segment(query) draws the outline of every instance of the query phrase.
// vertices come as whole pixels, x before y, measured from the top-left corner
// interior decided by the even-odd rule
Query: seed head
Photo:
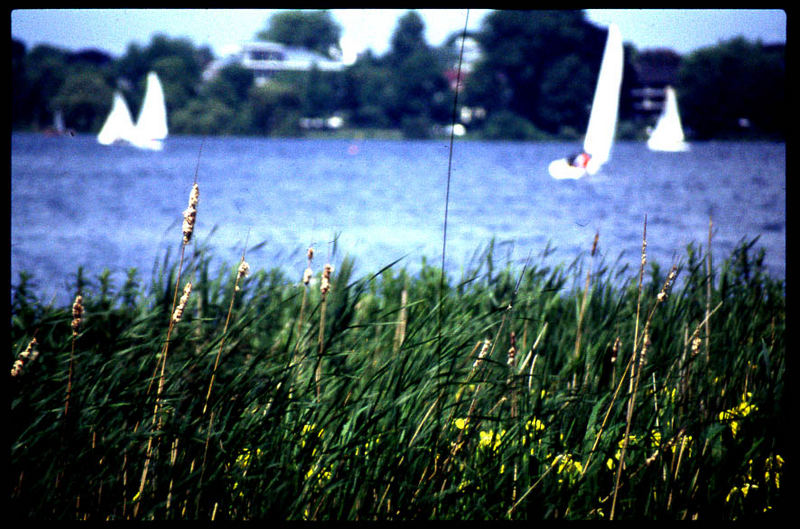
[[[478,355],[478,356],[473,365],[473,369],[477,368],[484,360],[487,355],[489,351],[490,344],[490,340],[486,339],[483,344],[482,348]]]
[[[313,274],[313,270],[309,267],[304,271],[303,278],[303,284],[308,285],[310,281]]]
[[[695,356],[699,351],[700,346],[702,342],[701,337],[697,336],[692,340],[691,351],[693,356]]]
[[[82,299],[83,299],[81,295],[77,295],[73,304],[72,309],[73,319],[71,324],[73,331],[73,335],[78,335],[78,329],[82,322],[82,316],[84,309],[82,303]]]
[[[194,183],[190,195],[188,207],[183,213],[184,218],[183,225],[183,244],[186,245],[190,241],[193,231],[195,223],[197,210],[197,206],[199,199],[199,188],[196,182]]]
[[[516,346],[516,337],[514,332],[511,332],[510,336],[510,340],[511,344],[508,352],[507,359],[507,363],[509,367],[515,367],[517,349]]]
[[[238,283],[241,278],[249,276],[250,271],[250,267],[248,263],[243,260],[240,265],[238,270],[235,289],[238,292],[240,289]]]
[[[184,310],[189,298],[192,288],[192,283],[188,282],[184,288],[184,290],[179,302],[179,303],[174,312],[172,318],[173,323],[177,323],[181,320]]]
[[[11,376],[17,376],[21,373],[22,369],[27,362],[35,360],[38,355],[38,351],[35,347],[39,344],[34,336],[29,343],[25,350],[19,354],[18,358],[15,362],[11,371]]]
[[[331,289],[330,281],[330,277],[333,270],[333,266],[329,264],[326,264],[323,269],[322,279],[320,285],[320,289],[323,300]]]
[[[657,302],[662,302],[666,299],[668,291],[671,287],[672,282],[676,276],[677,268],[673,265],[668,276],[666,281],[662,288],[657,297]]]

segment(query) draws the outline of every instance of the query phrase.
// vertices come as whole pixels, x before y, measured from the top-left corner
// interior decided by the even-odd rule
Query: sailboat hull
[[[690,149],[689,144],[685,142],[663,142],[648,140],[647,145],[649,149],[653,151],[668,152],[685,152]]]
[[[587,174],[587,170],[584,168],[571,165],[565,157],[551,162],[548,167],[549,174],[555,179],[579,179]]]

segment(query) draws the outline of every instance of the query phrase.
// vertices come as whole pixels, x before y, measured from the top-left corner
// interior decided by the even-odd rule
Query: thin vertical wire
[[[443,296],[445,272],[445,266],[447,231],[452,164],[455,126],[457,113],[459,86],[460,88],[463,55],[469,16],[469,10],[467,8],[459,56],[453,105],[450,136],[447,176],[443,230],[442,252],[439,289],[438,312],[437,361],[437,395],[441,393],[440,388],[441,380],[442,324]],[[441,398],[437,407],[437,425],[436,432],[438,446],[438,436],[441,429]]]

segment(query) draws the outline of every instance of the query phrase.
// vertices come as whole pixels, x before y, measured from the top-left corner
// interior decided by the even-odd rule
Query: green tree
[[[170,125],[172,132],[180,134],[218,135],[234,133],[235,129],[233,125],[236,121],[236,114],[235,110],[221,101],[213,98],[205,99],[198,98],[191,101],[184,107],[173,113],[170,120]]]
[[[697,50],[684,59],[679,74],[680,100],[683,122],[701,139],[740,135],[744,133],[753,134],[752,130],[742,130],[741,120],[746,120],[756,132],[785,136],[785,117],[787,113],[785,103],[785,46],[767,47],[760,43],[751,43],[740,37],[713,46]]]
[[[274,81],[262,86],[255,85],[251,88],[248,99],[248,105],[252,114],[251,118],[252,129],[255,134],[286,136],[299,136],[302,132],[299,126],[299,119],[301,115],[301,101],[293,85]]]
[[[310,117],[324,117],[329,115],[337,110],[341,96],[340,82],[341,76],[340,72],[323,72],[314,64],[305,77],[304,75],[302,100],[303,114]]]
[[[46,45],[37,45],[25,56],[25,73],[27,80],[28,95],[30,103],[29,110],[31,123],[38,128],[50,126],[52,117],[51,101],[59,91],[68,74],[68,70],[66,62],[67,53],[60,49]]]
[[[571,128],[581,130],[585,128],[608,30],[591,25],[581,11],[517,11],[503,10],[492,12],[485,18],[479,31],[474,34],[482,49],[482,57],[466,83],[465,101],[472,106],[483,106],[489,113],[504,110],[509,110],[534,124],[536,128],[552,133]]]
[[[17,128],[29,125],[31,99],[26,70],[25,60],[26,50],[24,43],[12,38],[12,68],[11,91],[12,127]]]
[[[304,11],[300,10],[288,10],[274,14],[270,17],[267,28],[258,32],[255,36],[257,40],[271,41],[293,46],[302,47],[319,53],[331,59],[341,53],[340,41],[342,29],[333,19],[329,11],[323,10]]]
[[[385,128],[391,125],[384,108],[384,96],[392,74],[389,68],[381,63],[369,50],[357,59],[353,65],[346,69],[343,75],[343,94],[341,102],[342,108],[349,113],[351,122],[357,126]]]
[[[63,109],[65,123],[79,132],[91,132],[99,129],[105,116],[110,109],[110,102],[112,98],[112,92],[100,73],[86,70],[70,74],[66,79],[51,104],[54,108]]]
[[[254,77],[252,71],[245,68],[237,63],[233,63],[220,69],[212,80],[205,84],[201,92],[201,97],[216,99],[233,108],[241,106],[247,99],[250,88],[253,84]]]
[[[386,65],[389,70],[388,82],[383,91],[383,99],[381,105],[394,126],[407,122],[403,127],[406,131],[419,130],[424,122],[445,121],[450,118],[448,109],[452,103],[448,85],[444,75],[445,63],[444,54],[438,52],[429,46],[424,37],[424,24],[419,14],[413,10],[408,12],[399,19],[391,40],[390,48],[385,58]],[[415,131],[414,136],[418,137],[420,133]]]
[[[155,35],[147,46],[143,48],[134,43],[129,45],[125,53],[115,64],[113,72],[113,82],[121,85],[131,105],[131,111],[136,112],[144,95],[146,74],[152,70],[157,72],[163,85],[168,111],[173,112],[183,107],[197,95],[197,88],[201,83],[202,63],[209,58],[207,50],[197,50],[189,39],[183,38],[174,39],[163,35]]]

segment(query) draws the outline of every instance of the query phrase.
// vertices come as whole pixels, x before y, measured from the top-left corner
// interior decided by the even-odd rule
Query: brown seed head
[[[320,289],[322,294],[323,300],[331,288],[330,281],[330,277],[333,270],[333,266],[329,264],[326,264],[323,269],[322,279],[320,285]]]
[[[514,332],[511,332],[510,337],[510,346],[507,357],[507,363],[510,368],[515,366],[517,350],[516,345],[516,337]]]
[[[192,283],[188,282],[184,288],[184,290],[178,305],[173,313],[172,320],[174,323],[178,323],[181,319],[190,295],[192,288]]]
[[[483,344],[482,348],[478,355],[478,356],[473,365],[473,369],[477,368],[484,360],[487,355],[489,351],[490,344],[490,340],[486,339]]]
[[[22,369],[27,362],[35,360],[38,355],[38,351],[36,347],[38,343],[35,336],[29,343],[25,350],[19,354],[18,358],[15,362],[11,371],[11,376],[17,376],[21,373]]]
[[[199,188],[196,182],[191,189],[188,208],[183,213],[184,218],[182,230],[183,232],[183,244],[186,245],[190,241],[193,231],[195,223],[197,210],[197,206],[199,199]]]
[[[77,295],[73,304],[72,309],[73,319],[71,324],[73,331],[73,335],[77,335],[78,331],[82,321],[82,316],[84,309],[82,303],[82,299],[83,299],[81,295]]]
[[[250,271],[250,267],[248,263],[243,260],[240,264],[237,274],[235,291],[239,292],[240,288],[238,284],[239,280],[245,277],[249,276]]]

